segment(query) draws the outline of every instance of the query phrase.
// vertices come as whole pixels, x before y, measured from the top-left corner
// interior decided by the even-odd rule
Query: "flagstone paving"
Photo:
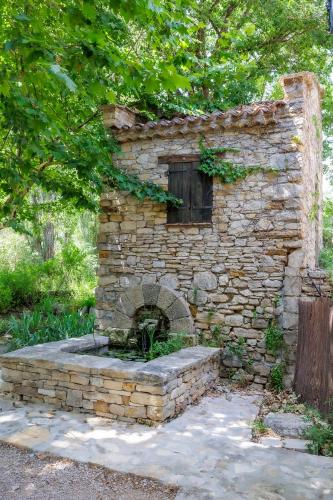
[[[0,441],[84,462],[99,464],[116,471],[135,474],[160,480],[161,482],[181,486],[176,500],[194,499],[207,499],[294,500],[333,498],[333,458],[320,457],[272,446],[251,441],[251,423],[257,415],[260,395],[234,393],[230,396],[206,397],[197,406],[193,406],[175,420],[156,428],[110,421],[106,419],[55,410],[45,405],[26,405],[12,408],[9,402],[3,401],[3,410],[0,414]]]

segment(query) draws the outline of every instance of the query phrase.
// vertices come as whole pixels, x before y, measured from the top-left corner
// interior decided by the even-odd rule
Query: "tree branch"
[[[1,145],[0,149],[1,151],[4,147],[6,143],[10,133],[12,131],[13,127],[10,127],[7,132],[3,139],[2,145]]]
[[[101,112],[97,111],[94,113],[83,122],[79,125],[76,127],[70,129],[72,130],[70,131],[75,132],[82,128],[94,119],[99,113]]]

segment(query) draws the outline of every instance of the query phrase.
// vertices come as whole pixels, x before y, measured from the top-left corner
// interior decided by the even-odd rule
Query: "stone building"
[[[327,287],[324,274],[316,268],[322,241],[322,224],[320,207],[322,200],[322,140],[320,103],[321,89],[316,77],[311,72],[284,76],[281,80],[285,95],[283,100],[256,103],[204,116],[188,117],[144,123],[136,113],[125,107],[105,106],[103,110],[105,126],[111,130],[121,146],[121,151],[115,159],[116,164],[144,180],[150,180],[186,198],[185,206],[178,210],[149,200],[139,201],[130,195],[107,191],[101,198],[102,210],[99,237],[99,285],[97,289],[97,329],[103,332],[116,328],[127,329],[134,327],[137,310],[145,306],[157,306],[168,319],[170,331],[185,332],[194,339],[210,338],[214,332],[221,331],[227,343],[242,338],[251,370],[249,377],[255,387],[265,385],[275,358],[265,347],[265,331],[270,323],[275,322],[283,328],[286,347],[283,355],[287,364],[287,380],[292,381],[298,323],[298,300],[302,295],[315,296]],[[233,148],[222,156],[242,167],[257,165],[258,169],[244,179],[224,185],[217,176],[212,178],[198,172],[200,157],[199,141],[210,147]]]

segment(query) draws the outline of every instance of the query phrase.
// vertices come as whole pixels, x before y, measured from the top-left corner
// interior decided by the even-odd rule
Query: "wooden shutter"
[[[195,223],[210,222],[212,213],[212,178],[206,174],[202,173],[198,169],[200,162],[191,162],[190,183],[191,186],[190,191],[191,222]]]
[[[168,215],[167,219],[168,223],[188,223],[190,220],[190,185],[188,177],[188,163],[178,162],[180,163],[174,163],[169,165],[169,171],[168,190],[178,198],[183,199],[183,204],[179,207],[168,206]]]
[[[198,170],[199,164],[198,160],[190,162],[183,162],[171,163],[169,166],[169,184],[168,188],[171,193],[183,200],[183,204],[179,207],[168,206],[168,223],[198,223],[211,222],[213,193],[212,190],[212,178]]]

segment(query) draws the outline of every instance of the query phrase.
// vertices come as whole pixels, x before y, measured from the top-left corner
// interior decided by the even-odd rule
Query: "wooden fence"
[[[333,409],[333,303],[328,297],[323,297],[312,302],[300,300],[299,305],[299,329],[297,349],[296,366],[294,384],[295,392],[301,396],[302,400],[315,406],[322,412],[326,414]]]

